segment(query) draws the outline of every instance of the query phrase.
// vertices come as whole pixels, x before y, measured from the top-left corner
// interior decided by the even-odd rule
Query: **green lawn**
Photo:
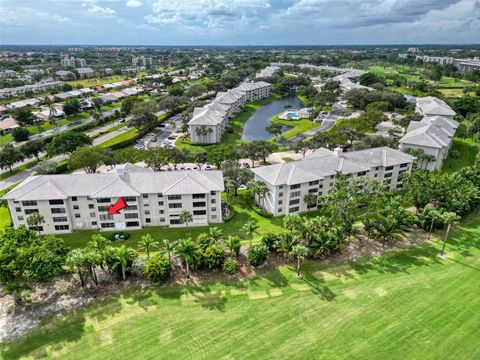
[[[0,206],[0,231],[9,226],[10,226],[11,222],[9,210],[7,206]]]
[[[381,257],[344,263],[306,262],[303,266],[303,279],[296,279],[293,266],[283,266],[269,270],[260,270],[257,277],[239,282],[229,281],[223,275],[208,282],[189,286],[167,285],[130,289],[60,319],[46,320],[39,330],[3,346],[3,358],[8,359],[30,358],[97,359],[346,359],[475,359],[480,357],[478,342],[480,331],[479,322],[480,218],[477,214],[466,226],[455,230],[447,249],[448,257],[444,262],[437,257],[440,244],[434,243],[389,253]]]
[[[100,146],[105,148],[133,138],[137,136],[139,132],[140,131],[136,128],[131,128],[125,132],[116,136],[109,140],[100,144]]]
[[[246,191],[240,191],[239,197],[231,199],[234,209],[234,215],[231,221],[215,225],[222,230],[224,235],[238,235],[245,240],[245,233],[241,230],[246,221],[253,220],[260,226],[254,238],[259,239],[263,234],[274,231],[277,232],[282,230],[283,218],[279,217],[273,218],[265,218],[254,211],[251,206],[251,201],[248,197]],[[119,246],[123,244],[136,248],[140,237],[148,233],[158,240],[165,239],[175,240],[185,237],[195,237],[204,232],[208,232],[208,227],[173,228],[163,227],[149,227],[138,230],[129,230],[130,236],[129,240],[112,242],[112,245]],[[91,239],[91,235],[99,232],[95,231],[79,231],[74,233],[59,235],[64,238],[68,247],[83,247]]]
[[[68,81],[66,82],[73,87],[80,85],[84,87],[91,87],[109,83],[121,81],[126,79],[126,77],[122,75],[111,75],[113,76],[108,76],[97,78],[84,79],[80,80]]]
[[[283,136],[288,139],[292,138],[300,132],[302,133],[317,127],[321,125],[320,123],[316,123],[309,119],[291,120],[283,120],[278,118],[278,116],[273,116],[270,120],[271,123],[278,123],[290,127],[289,129],[282,133],[282,137]]]
[[[442,171],[450,172],[454,172],[464,167],[474,165],[476,157],[479,148],[477,143],[476,143],[471,139],[468,138],[464,140],[463,139],[455,138],[452,147],[448,156],[445,160],[442,167]],[[461,158],[455,158],[451,156],[451,152],[455,150],[461,153]]]

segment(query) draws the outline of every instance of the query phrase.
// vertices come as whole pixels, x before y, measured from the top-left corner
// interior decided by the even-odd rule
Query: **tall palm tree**
[[[440,212],[436,210],[433,209],[429,211],[429,216],[431,217],[431,221],[429,230],[428,234],[427,239],[430,239],[435,223],[436,222],[441,222],[442,220],[443,214]]]
[[[181,215],[180,213],[179,219],[180,223],[185,224],[188,229],[189,222],[190,224],[193,220],[193,216],[190,212],[186,210],[182,210]]]
[[[259,227],[259,225],[253,220],[251,220],[246,223],[245,224],[242,229],[247,235],[249,238],[249,246],[251,249],[252,245],[253,235]]]
[[[292,250],[291,251],[291,255],[296,257],[297,261],[297,278],[301,278],[300,269],[301,262],[308,254],[308,249],[306,246],[297,244],[298,245],[293,246]]]
[[[444,223],[447,224],[447,229],[445,234],[444,241],[440,255],[445,257],[445,249],[449,234],[453,226],[457,224],[460,220],[460,216],[458,215],[454,212],[447,212],[443,213],[442,218]]]
[[[122,278],[125,282],[126,280],[126,270],[129,258],[130,258],[130,254],[128,249],[123,245],[120,247],[116,248],[115,253],[115,263],[113,267],[115,268],[119,266],[121,267],[122,274]]]
[[[42,226],[45,222],[45,220],[44,218],[40,213],[36,212],[33,212],[27,219],[27,225],[30,227],[34,228],[38,231],[39,237],[41,234],[41,224]]]
[[[167,239],[163,239],[162,241],[162,245],[161,252],[166,255],[170,264],[172,264],[172,261],[175,255],[176,247],[176,242],[173,242]]]
[[[317,193],[309,193],[304,196],[303,200],[307,206],[308,212],[310,212],[313,207],[317,205],[318,201],[318,197]]]
[[[185,239],[180,239],[177,245],[176,250],[181,259],[185,262],[186,266],[186,272],[187,278],[190,278],[190,264],[196,252],[196,245],[192,239],[190,238],[183,238]]]
[[[147,235],[142,236],[138,245],[140,249],[141,249],[147,252],[147,259],[151,258],[150,257],[150,250],[158,245],[158,241],[154,240],[154,238],[149,234],[145,234]]]
[[[81,287],[84,288],[86,286],[83,274],[84,258],[84,254],[82,249],[74,249],[69,252],[66,261],[66,265],[72,270],[76,271],[79,277],[81,283]]]
[[[227,203],[230,203],[230,196],[234,195],[236,190],[235,183],[233,180],[226,180],[225,183],[225,190],[227,197]]]

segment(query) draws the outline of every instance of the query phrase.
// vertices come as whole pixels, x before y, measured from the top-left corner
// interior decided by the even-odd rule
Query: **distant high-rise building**
[[[66,56],[65,57],[61,59],[61,65],[65,67],[71,67],[75,68],[77,64],[80,68],[87,66],[86,65],[86,60],[82,58],[78,58]]]
[[[147,57],[143,56],[139,56],[141,57],[136,57],[132,58],[132,66],[135,67],[148,67],[152,65],[152,58]]]

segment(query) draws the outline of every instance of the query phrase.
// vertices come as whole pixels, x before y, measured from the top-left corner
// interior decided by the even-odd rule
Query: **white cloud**
[[[140,0],[128,0],[126,4],[127,7],[129,7],[133,8],[142,6],[142,4]]]
[[[0,24],[6,25],[19,26],[30,26],[34,23],[46,24],[46,28],[51,24],[59,24],[72,23],[72,20],[68,17],[63,16],[56,14],[24,7],[11,7],[13,8],[0,7],[0,12],[3,16],[0,16]]]
[[[116,13],[116,11],[108,7],[104,7],[94,4],[92,4],[88,9],[89,12],[101,15],[108,16],[114,16]]]

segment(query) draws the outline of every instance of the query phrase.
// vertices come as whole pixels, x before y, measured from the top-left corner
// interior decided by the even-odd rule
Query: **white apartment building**
[[[399,141],[399,149],[403,151],[407,149],[422,149],[427,155],[431,155],[436,159],[431,162],[422,162],[418,165],[422,168],[429,170],[437,169],[441,169],[444,160],[447,156],[452,144],[453,138],[459,123],[452,119],[456,114],[444,101],[434,97],[426,97],[422,98],[417,98],[416,111],[425,117],[420,121],[412,121],[409,125],[404,136]]]
[[[26,85],[12,88],[6,88],[0,89],[0,98],[6,98],[11,97],[29,92],[34,92],[32,93],[41,92],[49,89],[61,87],[65,84],[61,81],[48,81],[30,85]]]
[[[30,214],[38,212],[46,219],[40,230],[44,233],[67,233],[74,230],[93,229],[97,230],[136,229],[151,226],[182,227],[187,225],[181,223],[179,217],[184,209],[193,215],[193,221],[187,226],[203,226],[222,222],[221,194],[224,189],[223,174],[219,171],[192,171],[156,172],[129,164],[116,167],[115,172],[102,174],[79,174],[31,176],[2,198],[7,200],[14,227],[27,226],[27,219]],[[108,213],[109,206],[121,198],[126,202],[127,207],[112,215]]]
[[[281,69],[279,66],[273,65],[269,65],[271,66],[268,66],[263,69],[256,74],[256,78],[267,78],[273,76],[275,73]]]
[[[189,130],[192,143],[203,144],[211,144],[220,142],[223,134],[230,118],[242,110],[246,102],[256,101],[264,98],[270,96],[271,88],[271,84],[264,82],[256,82],[252,83],[244,83],[237,87],[226,92],[219,92],[213,101],[201,108],[195,108],[193,114],[192,118],[189,122]]]
[[[89,68],[78,68],[76,70],[79,75],[80,78],[82,79],[87,78],[91,78],[96,76],[96,72],[93,69]]]
[[[264,182],[270,190],[263,199],[256,199],[258,205],[275,216],[307,212],[309,208],[304,201],[305,194],[313,193],[322,196],[327,195],[334,185],[337,172],[349,175],[354,179],[365,177],[388,184],[390,189],[400,189],[403,185],[400,176],[406,172],[410,174],[415,157],[387,147],[381,147],[346,153],[339,147],[333,151],[323,148],[317,149],[309,156],[302,160],[260,167],[252,169],[256,180]],[[309,209],[316,209],[316,205]]]
[[[143,56],[139,56],[141,57],[133,57],[132,60],[132,66],[135,67],[144,67],[146,68],[152,65],[153,62],[151,58]]]
[[[467,71],[480,71],[480,60],[477,56],[477,58],[471,59],[455,59],[454,64],[459,70],[462,74],[463,73]]]
[[[85,67],[86,65],[86,60],[82,58],[69,57],[67,56],[61,59],[61,65],[65,67],[72,67],[72,68],[76,67],[77,62],[79,66],[80,67]]]
[[[421,60],[425,62],[433,62],[441,64],[452,64],[454,63],[454,59],[451,57],[447,57],[429,56],[425,55],[423,56],[416,56],[415,60]]]

